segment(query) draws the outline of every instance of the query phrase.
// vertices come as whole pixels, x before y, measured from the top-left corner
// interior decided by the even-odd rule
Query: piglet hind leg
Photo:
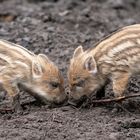
[[[9,82],[5,82],[3,85],[3,87],[7,92],[9,96],[9,105],[8,105],[10,109],[11,107],[11,110],[18,113],[22,111],[22,108],[20,104],[19,95],[19,91],[18,86],[13,84]]]

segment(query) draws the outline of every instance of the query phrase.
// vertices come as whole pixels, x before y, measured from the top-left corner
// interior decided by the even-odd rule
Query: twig
[[[140,96],[140,94],[132,94],[134,95],[124,96],[120,97],[111,99],[103,99],[97,100],[93,100],[92,103],[103,103],[116,102],[124,100],[129,98],[138,97]]]
[[[92,101],[93,105],[95,103],[106,103],[117,102],[130,98],[136,97],[140,97],[140,94],[132,94],[134,95],[125,96],[111,99],[106,99],[94,100]],[[132,116],[139,119],[140,117],[136,115],[135,115],[123,107],[119,104],[117,103],[118,106],[123,110]]]
[[[5,114],[9,112],[12,112],[13,114],[14,110],[13,108],[0,108],[0,113]]]

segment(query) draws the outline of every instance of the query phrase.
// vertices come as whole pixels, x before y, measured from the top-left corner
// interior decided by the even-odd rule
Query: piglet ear
[[[51,63],[51,61],[46,55],[42,54],[38,54],[37,57],[37,59],[38,61],[44,63],[42,62],[47,63]]]
[[[74,58],[78,56],[84,52],[83,49],[83,47],[82,46],[78,46],[75,50],[73,55],[73,59]]]
[[[86,58],[84,64],[84,68],[90,72],[88,73],[95,74],[97,73],[97,67],[96,62],[93,56],[90,56]]]
[[[33,61],[32,64],[32,72],[33,78],[36,78],[41,76],[43,72],[42,69],[41,65],[37,62]]]

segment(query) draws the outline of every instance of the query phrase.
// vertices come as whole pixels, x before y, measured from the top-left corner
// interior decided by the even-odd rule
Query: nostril
[[[65,92],[68,96],[70,94],[70,90],[71,89],[67,88],[66,87]]]
[[[71,93],[68,91],[66,91],[66,94],[69,95]]]

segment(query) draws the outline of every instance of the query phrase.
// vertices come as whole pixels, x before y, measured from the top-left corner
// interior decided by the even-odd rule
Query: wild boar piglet
[[[104,86],[108,80],[112,81],[114,96],[118,98],[124,96],[124,92],[127,85],[130,77],[135,74],[139,74],[140,72],[140,24],[134,24],[136,25],[127,26],[110,35],[96,44],[94,47],[84,51],[83,50],[82,46],[77,47],[74,52],[73,57],[70,61],[70,65],[68,71],[68,79],[70,91],[69,100],[70,102],[77,103],[81,100],[85,98],[82,97],[86,97],[90,98],[92,96]]]
[[[19,107],[19,100],[17,99],[19,94],[19,90],[18,85],[19,85],[23,86],[26,90],[30,91],[31,94],[42,101],[46,103],[59,103],[63,102],[66,98],[66,96],[64,92],[64,86],[63,78],[58,68],[48,57],[43,54],[40,54],[36,55],[23,47],[12,43],[5,40],[0,40],[0,82],[2,86],[7,92],[8,93],[11,100],[12,106],[13,107]]]

